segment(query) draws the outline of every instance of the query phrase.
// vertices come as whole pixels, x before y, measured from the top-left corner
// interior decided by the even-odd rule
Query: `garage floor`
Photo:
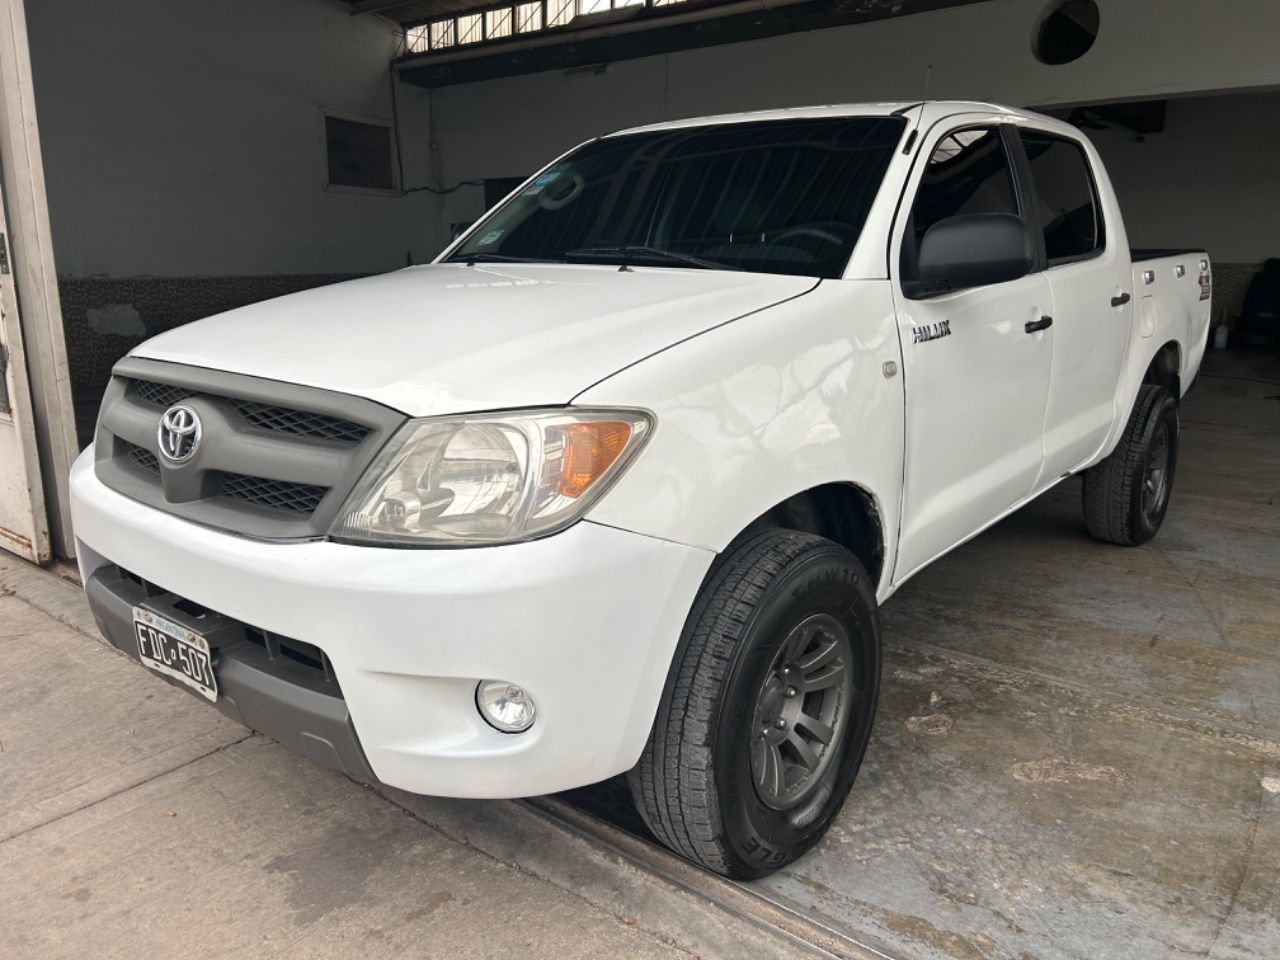
[[[1082,533],[1075,482],[1055,491],[920,575],[885,607],[888,667],[881,714],[867,764],[834,830],[818,850],[753,891],[895,957],[1030,960],[1190,957],[1271,959],[1280,952],[1280,359],[1215,355],[1186,407],[1178,482],[1166,527],[1155,543],[1134,551],[1095,544]],[[87,637],[87,614],[68,585],[0,566],[0,956],[636,956],[812,956],[805,947],[715,913],[716,894],[645,881],[635,863],[530,817],[526,805],[390,799],[324,771],[237,727]]]
[[[1217,354],[1184,407],[1181,458],[1170,512],[1159,538],[1141,549],[1094,544],[1081,529],[1078,480],[1069,482],[919,575],[884,606],[889,679],[869,759],[836,826],[817,852],[761,886],[832,925],[872,935],[896,954],[920,958],[1272,958],[1280,956],[1280,357]]]

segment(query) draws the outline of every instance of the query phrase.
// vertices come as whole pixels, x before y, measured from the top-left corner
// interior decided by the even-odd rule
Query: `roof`
[[[968,113],[1001,114],[1014,118],[1045,120],[1051,119],[1029,111],[979,101],[901,101],[893,102],[820,105],[734,113],[689,118],[644,125],[617,131],[611,136],[720,124],[812,118],[867,116],[887,116],[921,107],[926,108],[922,120],[932,122],[943,117]]]

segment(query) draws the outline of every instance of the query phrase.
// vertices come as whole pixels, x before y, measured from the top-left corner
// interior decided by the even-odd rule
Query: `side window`
[[[1020,214],[1011,166],[999,127],[960,129],[947,134],[935,147],[922,178],[911,211],[903,241],[901,260],[901,271],[904,284],[918,281],[916,266],[920,243],[930,227],[947,218],[959,215],[987,213]]]
[[[1038,218],[1043,227],[1046,256],[1049,265],[1085,259],[1101,251],[1105,244],[1100,208],[1087,156],[1078,143],[1034,130],[1022,130],[1021,135],[1035,187]]]

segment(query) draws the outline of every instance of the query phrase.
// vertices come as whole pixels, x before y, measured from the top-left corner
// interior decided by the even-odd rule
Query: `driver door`
[[[926,161],[912,176],[891,249],[906,401],[906,444],[903,501],[895,582],[900,582],[936,557],[976,533],[1030,495],[1044,461],[1043,427],[1051,374],[1053,330],[1043,324],[1051,310],[1050,284],[1038,268],[1018,280],[933,295],[919,289],[914,272],[920,241],[931,225],[952,216],[989,213],[1026,215],[1005,129],[997,123],[951,129],[923,148]]]

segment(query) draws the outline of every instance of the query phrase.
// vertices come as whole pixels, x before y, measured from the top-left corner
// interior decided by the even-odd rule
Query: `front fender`
[[[888,570],[896,549],[904,450],[904,393],[901,373],[885,376],[884,363],[902,364],[889,282],[872,280],[825,280],[807,294],[728,323],[659,352],[589,388],[573,400],[575,404],[640,406],[656,413],[657,428],[641,456],[588,516],[594,521],[685,544],[721,552],[752,521],[792,495],[826,483],[853,483],[872,495],[882,516]]]

